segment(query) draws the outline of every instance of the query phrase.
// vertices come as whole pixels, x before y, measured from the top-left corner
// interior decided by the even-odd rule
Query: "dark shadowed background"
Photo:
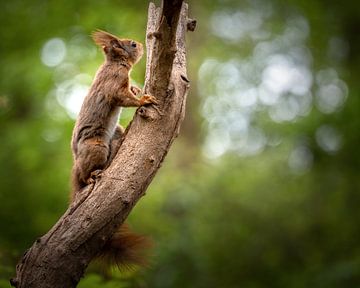
[[[186,118],[179,136],[145,196],[134,209],[128,220],[134,230],[150,235],[156,244],[149,268],[121,274],[116,271],[105,276],[96,266],[91,266],[79,286],[84,288],[101,287],[232,287],[359,287],[360,283],[360,51],[360,5],[353,1],[299,0],[237,0],[194,1],[190,3],[190,15],[199,21],[196,31],[188,34],[188,74],[191,84]],[[2,1],[0,12],[0,164],[0,287],[10,287],[7,280],[14,275],[15,265],[21,254],[40,236],[47,232],[67,208],[71,163],[70,139],[74,120],[98,66],[104,61],[101,52],[92,42],[89,34],[98,27],[120,36],[144,41],[148,1],[97,1],[13,0]],[[132,72],[132,82],[142,85],[145,66],[144,58]],[[120,122],[125,125],[131,120],[134,110],[126,109]]]

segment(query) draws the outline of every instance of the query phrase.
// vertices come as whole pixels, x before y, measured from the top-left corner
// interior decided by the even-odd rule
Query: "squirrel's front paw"
[[[140,98],[141,105],[152,104],[158,104],[158,102],[155,97],[154,97],[150,95],[145,95]]]
[[[135,86],[131,86],[130,89],[131,91],[135,96],[141,93],[141,89]]]

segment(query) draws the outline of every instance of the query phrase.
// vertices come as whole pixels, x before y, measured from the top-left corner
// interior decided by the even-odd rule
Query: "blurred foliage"
[[[188,35],[188,68],[192,86],[188,101],[187,114],[181,133],[144,198],[136,206],[129,220],[134,229],[154,238],[156,245],[150,268],[123,275],[115,271],[105,277],[92,266],[78,287],[356,287],[360,285],[360,208],[360,153],[358,147],[360,140],[360,56],[360,7],[351,1],[269,0],[210,0],[204,1],[190,1],[190,16],[198,20],[197,31]],[[76,112],[103,58],[88,35],[97,27],[128,38],[144,39],[148,3],[144,1],[29,1],[11,0],[1,4],[0,87],[0,162],[0,287],[10,287],[7,280],[14,275],[16,262],[37,237],[45,233],[67,208],[71,161],[70,138]],[[133,82],[142,83],[146,63],[143,59],[132,72]],[[134,110],[129,109],[123,112],[122,124],[129,123]]]

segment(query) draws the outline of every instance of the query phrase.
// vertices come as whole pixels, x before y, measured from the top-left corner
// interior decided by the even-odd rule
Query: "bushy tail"
[[[153,246],[152,241],[148,238],[142,235],[137,234],[131,231],[127,224],[123,224],[114,234],[112,238],[108,242],[105,246],[101,253],[99,257],[106,266],[112,266],[116,265],[120,270],[132,270],[137,266],[141,266],[146,267],[149,263],[148,264],[149,249]]]

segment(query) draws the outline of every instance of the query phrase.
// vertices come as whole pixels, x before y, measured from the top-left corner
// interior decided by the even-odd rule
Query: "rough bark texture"
[[[88,186],[80,197],[76,200],[48,233],[37,240],[25,254],[17,266],[17,276],[10,281],[14,287],[39,288],[76,287],[90,261],[94,258],[119,225],[124,221],[133,207],[145,191],[161,164],[178,132],[184,116],[186,96],[189,88],[186,72],[185,33],[188,27],[187,6],[182,0],[165,0],[160,8],[156,8],[154,4],[150,2],[147,31],[147,64],[145,86],[146,93],[155,96],[159,102],[158,107],[139,108],[132,122],[127,129],[125,139],[119,151],[111,165],[93,185]]]

